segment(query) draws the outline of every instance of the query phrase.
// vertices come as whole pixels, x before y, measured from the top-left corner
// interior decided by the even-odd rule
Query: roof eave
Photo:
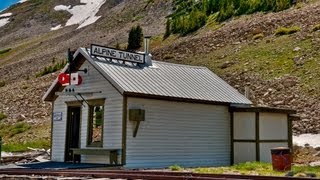
[[[252,104],[241,103],[227,102],[214,101],[210,100],[197,99],[178,97],[166,96],[160,95],[156,95],[148,94],[133,92],[124,92],[124,95],[128,97],[139,98],[153,99],[162,100],[172,101],[183,102],[196,103],[203,104],[207,104],[222,105],[229,106],[232,104],[239,104],[249,106]]]
[[[229,109],[230,112],[262,112],[279,113],[292,114],[296,114],[296,110],[290,109],[281,108],[271,107],[241,107],[231,106]]]

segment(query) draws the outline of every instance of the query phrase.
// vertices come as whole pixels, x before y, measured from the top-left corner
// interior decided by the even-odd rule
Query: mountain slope
[[[102,17],[98,21],[91,25],[78,29],[76,25],[60,29],[56,31],[50,31],[51,27],[57,24],[51,25],[54,20],[50,16],[54,16],[55,12],[51,13],[54,7],[61,4],[67,5],[69,1],[60,0],[50,1],[31,0],[21,5],[9,9],[3,13],[12,12],[15,19],[21,18],[22,23],[15,20],[11,21],[8,25],[0,29],[0,50],[10,50],[7,52],[0,54],[0,86],[0,111],[8,117],[1,122],[8,123],[25,122],[31,124],[40,124],[49,122],[50,118],[50,104],[41,101],[42,96],[58,73],[56,73],[36,78],[36,74],[55,63],[65,60],[66,49],[70,48],[74,50],[80,47],[87,47],[92,43],[114,46],[118,43],[122,43],[126,41],[128,32],[133,25],[139,24],[145,28],[144,35],[155,35],[161,33],[164,28],[165,16],[170,12],[170,2],[164,1],[144,2],[137,0],[124,1],[120,0],[108,1],[101,7],[97,15]],[[29,22],[31,18],[37,25],[26,26],[23,24]],[[68,14],[64,14],[60,23],[65,23],[70,16],[63,17]],[[36,15],[39,11],[44,11],[49,14],[39,14],[40,18]],[[24,142],[25,138],[19,138],[17,142]],[[71,1],[71,3],[80,4],[79,1]],[[47,131],[48,136],[50,127],[48,126]],[[5,136],[5,142],[10,138]],[[34,138],[38,137],[34,134]],[[38,30],[38,25],[41,26]]]

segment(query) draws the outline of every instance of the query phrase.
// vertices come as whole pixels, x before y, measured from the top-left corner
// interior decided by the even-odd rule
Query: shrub
[[[168,54],[164,55],[164,57],[165,60],[172,59],[175,57],[171,54]]]
[[[143,36],[142,27],[141,29],[140,25],[139,25],[132,27],[129,33],[128,42],[127,50],[135,50],[140,48],[143,40]]]
[[[261,10],[264,5],[261,0],[238,0],[238,3],[235,3],[235,15],[250,14],[255,12]]]
[[[295,7],[297,9],[301,9],[304,5],[304,4],[300,2],[296,4]]]
[[[12,48],[7,48],[9,49],[0,50],[0,54],[4,54],[12,50],[10,49]]]
[[[249,5],[249,1],[247,0],[240,0],[238,9],[236,10],[235,14],[237,15],[246,14],[248,11],[250,7]]]
[[[55,72],[58,70],[62,69],[66,64],[66,61],[62,61],[62,62],[55,63],[54,65],[45,67],[44,69],[36,74],[36,77],[41,77],[47,74]]]
[[[4,87],[6,83],[4,82],[6,81],[0,81],[0,87]]]
[[[262,33],[258,33],[260,34],[257,34],[253,36],[253,40],[261,39],[264,38],[264,34]]]
[[[121,49],[121,47],[119,43],[117,42],[115,46],[115,49]]]
[[[287,35],[295,33],[301,30],[302,29],[298,26],[293,26],[288,28],[286,27],[281,27],[276,30],[275,35],[279,35],[279,36],[283,35]]]
[[[320,24],[315,25],[312,29],[312,31],[316,31],[320,30]]]
[[[0,112],[0,121],[6,118],[8,117],[3,113]]]
[[[22,133],[30,129],[31,127],[30,125],[24,122],[20,122],[11,127],[9,133],[9,137],[13,137],[14,135]]]
[[[168,168],[172,171],[181,171],[184,169],[182,167],[176,164],[171,166]]]
[[[173,18],[172,20],[172,24],[169,22],[171,25],[171,29],[172,33],[178,33],[184,35],[195,31],[205,25],[207,17],[205,13],[195,8],[191,11],[191,12],[184,15],[178,16]]]
[[[169,17],[166,22],[166,30],[164,35],[163,38],[164,39],[168,38],[171,34],[171,26],[170,28],[171,24],[171,20]]]
[[[20,88],[25,89],[27,89],[31,86],[27,84],[28,85],[24,85]]]
[[[284,10],[290,7],[291,3],[291,0],[276,0],[276,4],[274,8],[274,12],[275,10],[276,12]]]
[[[261,0],[260,7],[260,9],[258,10],[265,12],[269,11],[273,11],[274,10],[276,5],[276,1],[274,0]]]
[[[220,22],[224,21],[230,18],[234,15],[234,7],[231,3],[230,5],[226,5],[225,7],[221,8],[219,13],[217,21],[218,20]]]

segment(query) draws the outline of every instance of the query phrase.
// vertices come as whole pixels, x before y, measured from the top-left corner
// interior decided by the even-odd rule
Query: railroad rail
[[[97,178],[107,178],[114,179],[112,178],[123,179],[134,179],[157,180],[226,180],[224,179],[239,180],[247,179],[256,180],[280,180],[305,179],[307,178],[295,177],[266,176],[244,175],[217,174],[203,174],[188,172],[179,172],[157,171],[148,171],[126,170],[94,170],[72,169],[55,170],[53,169],[27,169],[18,168],[14,169],[0,169],[0,175],[16,175],[39,176],[44,176],[67,177],[74,177]]]

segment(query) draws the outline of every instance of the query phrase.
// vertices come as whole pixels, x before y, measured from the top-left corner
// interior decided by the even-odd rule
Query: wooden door
[[[67,122],[66,141],[65,158],[65,162],[67,162],[74,161],[72,151],[69,150],[72,148],[79,148],[80,146],[80,132],[81,112],[81,107],[70,107],[69,105],[68,110]],[[78,161],[80,160],[79,157],[75,157]]]

